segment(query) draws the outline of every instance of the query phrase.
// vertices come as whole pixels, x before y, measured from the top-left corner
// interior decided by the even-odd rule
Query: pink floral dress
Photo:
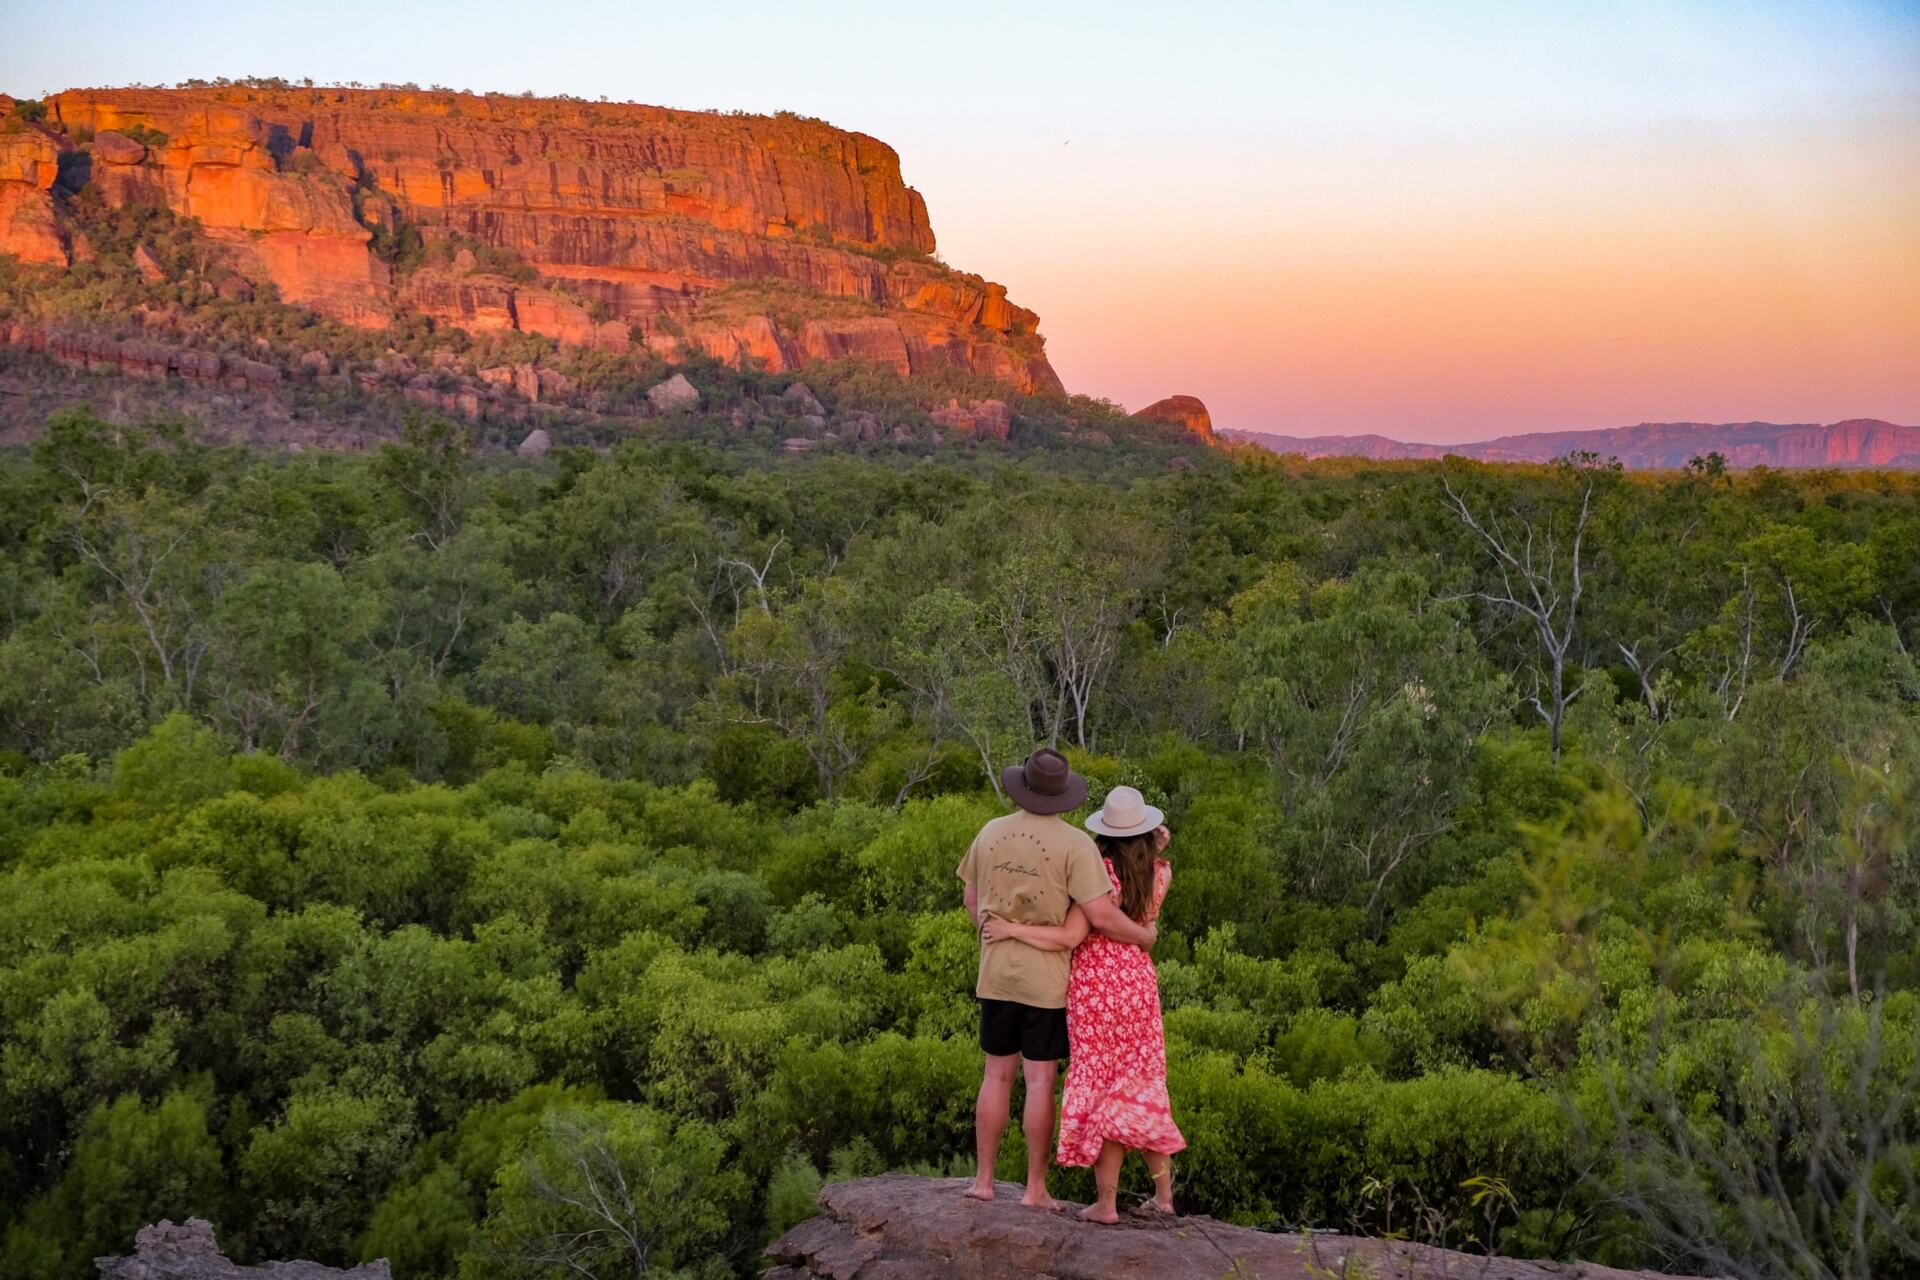
[[[1107,1139],[1132,1149],[1173,1154],[1187,1145],[1171,1116],[1162,1017],[1156,971],[1148,951],[1092,933],[1073,952],[1067,1010],[1070,1056],[1063,1094],[1056,1161],[1062,1166],[1091,1166]],[[1171,865],[1162,859],[1156,862],[1154,894],[1149,919],[1156,918],[1170,881]],[[1120,885],[1109,860],[1106,869],[1117,893]]]

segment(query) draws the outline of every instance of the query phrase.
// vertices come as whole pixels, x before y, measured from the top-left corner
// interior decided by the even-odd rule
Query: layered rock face
[[[51,193],[58,176],[59,159],[65,142],[59,135],[36,124],[10,117],[15,100],[0,94],[0,252],[12,253],[27,263],[66,265],[68,248],[58,228]]]
[[[887,363],[905,373],[951,366],[989,375],[1025,391],[1059,391],[1032,313],[1009,302],[1004,287],[939,265],[924,200],[902,181],[897,154],[876,139],[800,118],[721,115],[636,106],[413,91],[229,88],[178,90],[73,90],[48,99],[49,119],[70,139],[90,138],[85,177],[109,202],[160,204],[199,221],[252,277],[277,284],[283,297],[353,323],[380,325],[401,308],[474,330],[517,329],[621,351],[636,337],[668,357],[704,352],[732,362],[754,359],[776,371],[813,359],[853,356]],[[532,282],[462,266],[417,271],[396,282],[374,246],[374,234],[475,242],[513,255],[537,273]],[[0,150],[0,193],[41,180],[43,155]],[[30,233],[0,226],[0,251],[64,261]],[[59,146],[59,133],[40,131],[22,149]]]
[[[775,1264],[763,1280],[1000,1280],[1012,1276],[1046,1277],[1050,1280],[1216,1280],[1228,1276],[1259,1277],[1263,1280],[1317,1280],[1332,1276],[1366,1276],[1384,1280],[1411,1280],[1415,1277],[1469,1276],[1489,1280],[1652,1280],[1653,1272],[1631,1272],[1583,1263],[1536,1262],[1475,1256],[1423,1245],[1332,1235],[1276,1235],[1223,1224],[1205,1217],[1129,1218],[1112,1227],[1078,1222],[1070,1213],[1052,1214],[1020,1206],[1021,1187],[1001,1182],[991,1203],[964,1198],[965,1180],[936,1180],[890,1175],[827,1186],[820,1195],[821,1215],[793,1229],[767,1251]]]
[[[1754,423],[1650,423],[1621,428],[1513,435],[1482,442],[1446,445],[1399,442],[1380,435],[1299,437],[1240,431],[1229,434],[1278,453],[1317,457],[1349,456],[1376,459],[1435,459],[1452,454],[1484,461],[1541,463],[1578,451],[1616,458],[1626,467],[1639,469],[1684,468],[1691,458],[1717,452],[1733,467],[1820,468],[1920,468],[1920,426],[1904,426],[1883,421],[1854,419],[1827,425]]]

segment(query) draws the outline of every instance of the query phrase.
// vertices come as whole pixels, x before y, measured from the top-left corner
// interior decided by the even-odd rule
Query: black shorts
[[[986,1054],[996,1056],[1019,1055],[1030,1061],[1057,1061],[1067,1058],[1069,1046],[1065,1008],[1040,1008],[1011,1001],[979,998],[980,1014],[979,1044]]]

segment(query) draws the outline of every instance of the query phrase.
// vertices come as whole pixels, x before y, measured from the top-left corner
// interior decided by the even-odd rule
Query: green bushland
[[[1212,460],[1192,471],[1117,465],[1116,452],[776,458],[680,443],[559,450],[537,465],[470,456],[461,430],[425,422],[371,456],[264,456],[69,413],[0,462],[0,1274],[79,1277],[157,1217],[209,1216],[237,1257],[392,1258],[400,1277],[636,1271],[579,1207],[624,1180],[648,1275],[752,1275],[770,1238],[806,1214],[821,1180],[886,1170],[965,1171],[978,1062],[969,989],[975,947],[951,872],[970,833],[999,808],[990,769],[1056,736],[1102,792],[1124,780],[1169,811],[1176,871],[1159,948],[1184,1205],[1244,1223],[1401,1234],[1454,1246],[1727,1274],[1896,1275],[1914,1267],[1920,872],[1913,845],[1920,739],[1920,501],[1911,475],[1690,471],[1636,476],[1578,459],[1551,468]],[[1462,520],[1452,497],[1523,555],[1508,565]]]

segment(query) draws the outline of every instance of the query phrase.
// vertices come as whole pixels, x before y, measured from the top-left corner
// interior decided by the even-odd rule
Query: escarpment
[[[730,115],[628,105],[420,91],[225,86],[220,88],[71,90],[49,98],[41,120],[12,117],[0,139],[0,251],[33,263],[63,265],[83,255],[59,224],[59,199],[93,191],[111,207],[155,206],[193,220],[239,273],[335,320],[376,328],[410,315],[476,332],[515,330],[621,353],[639,344],[669,360],[699,355],[781,371],[815,360],[852,356],[889,365],[904,374],[951,368],[990,376],[1022,391],[1060,392],[1033,313],[1010,302],[1004,287],[939,263],[924,199],[903,181],[897,154],[879,140],[801,117]]]

